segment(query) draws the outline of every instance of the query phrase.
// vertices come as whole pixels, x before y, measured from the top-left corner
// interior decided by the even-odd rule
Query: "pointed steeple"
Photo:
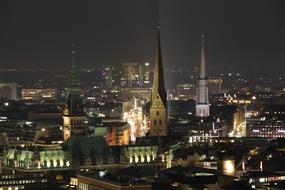
[[[161,45],[160,38],[160,34],[159,27],[156,33],[156,51],[155,56],[154,71],[153,84],[152,95],[150,113],[150,136],[158,136],[158,137],[167,135],[167,103],[167,99],[164,82],[163,66],[162,62]]]
[[[156,100],[158,96],[159,96],[165,107],[166,105],[167,99],[166,94],[164,81],[164,77],[162,59],[161,51],[160,32],[160,28],[158,25],[156,33],[156,49],[155,58],[154,69],[153,88],[152,98],[152,102],[153,104]]]
[[[71,50],[72,56],[72,63],[71,68],[69,72],[68,87],[68,98],[66,106],[64,111],[64,115],[82,115],[84,114],[83,110],[82,101],[80,95],[80,84],[79,79],[78,72],[75,65],[76,61],[76,51],[75,46],[76,45],[72,44],[72,52]]]
[[[205,54],[205,50],[204,48],[205,36],[203,32],[201,35],[201,43],[202,41],[201,50],[201,60],[199,70],[199,78],[201,79],[205,79],[206,77],[206,65]]]
[[[203,117],[208,117],[210,114],[208,92],[208,81],[206,71],[205,51],[204,43],[205,41],[205,36],[202,32],[202,39],[201,56],[201,60],[199,66],[199,74],[197,84],[196,111],[196,116]]]
[[[79,94],[80,92],[80,86],[79,81],[78,72],[75,65],[76,61],[76,51],[75,46],[76,45],[72,44],[72,63],[71,68],[69,72],[69,76],[68,87],[69,94]]]

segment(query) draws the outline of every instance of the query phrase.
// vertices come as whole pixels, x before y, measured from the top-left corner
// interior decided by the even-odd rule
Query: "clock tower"
[[[80,87],[78,74],[75,65],[75,56],[76,52],[74,48],[73,46],[72,55],[72,64],[71,69],[69,73],[68,90],[68,97],[67,102],[64,109],[63,116],[63,132],[64,142],[72,136],[83,136],[87,134],[87,124],[85,123],[86,119],[85,114],[83,110],[83,106],[82,101],[80,95]]]

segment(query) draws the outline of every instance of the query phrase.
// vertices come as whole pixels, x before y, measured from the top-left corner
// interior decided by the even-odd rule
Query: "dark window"
[[[157,123],[155,119],[154,121],[154,125],[158,124]]]
[[[159,116],[159,111],[156,111],[156,115]]]

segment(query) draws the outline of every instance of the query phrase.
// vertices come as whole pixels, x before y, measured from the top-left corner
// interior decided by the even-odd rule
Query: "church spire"
[[[80,92],[80,86],[79,81],[78,72],[75,65],[76,63],[76,51],[75,46],[76,45],[72,44],[72,52],[71,50],[72,56],[71,68],[69,72],[68,89],[69,94],[79,94]]]
[[[72,57],[71,64],[71,68],[69,72],[68,87],[68,96],[66,104],[64,109],[63,116],[63,135],[64,141],[67,141],[70,137],[75,136],[84,136],[89,133],[88,132],[88,128],[86,124],[85,123],[86,118],[84,113],[82,101],[80,95],[80,84],[79,79],[78,72],[75,65],[76,63],[76,50],[74,44],[72,44],[72,52],[71,50]]]
[[[205,53],[204,45],[205,41],[205,35],[203,32],[201,35],[201,43],[202,41],[201,50],[201,60],[200,65],[199,78],[202,79],[206,78],[206,68]]]
[[[75,65],[76,61],[76,51],[75,46],[76,45],[72,44],[72,52],[71,50],[72,55],[71,68],[69,72],[68,85],[68,97],[67,104],[65,108],[64,114],[67,115],[78,115],[76,114],[82,115],[84,114],[83,110],[82,103],[80,95],[80,84],[79,79],[78,72]]]
[[[197,85],[196,104],[196,116],[203,117],[207,117],[210,115],[208,93],[208,82],[206,72],[205,50],[204,44],[205,40],[205,36],[202,32],[201,38],[202,37],[201,57],[201,58],[199,66],[199,73]]]
[[[158,25],[156,33],[156,51],[155,56],[154,71],[153,84],[152,103],[156,100],[158,95],[159,95],[165,107],[167,99],[165,90],[164,77],[162,59],[161,50],[160,31],[160,26]]]
[[[158,26],[156,33],[156,50],[155,55],[154,70],[153,85],[151,102],[150,115],[150,136],[158,136],[158,137],[167,135],[167,99],[164,82],[163,66],[162,61],[161,47],[160,36],[160,31]]]

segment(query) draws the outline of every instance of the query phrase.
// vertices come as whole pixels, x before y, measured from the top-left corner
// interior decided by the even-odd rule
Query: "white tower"
[[[206,72],[206,65],[205,56],[204,43],[205,37],[203,33],[202,36],[202,41],[201,56],[201,60],[199,68],[199,74],[197,87],[197,91],[196,96],[197,94],[196,101],[196,116],[203,117],[208,117],[210,114],[208,94],[208,88]]]

